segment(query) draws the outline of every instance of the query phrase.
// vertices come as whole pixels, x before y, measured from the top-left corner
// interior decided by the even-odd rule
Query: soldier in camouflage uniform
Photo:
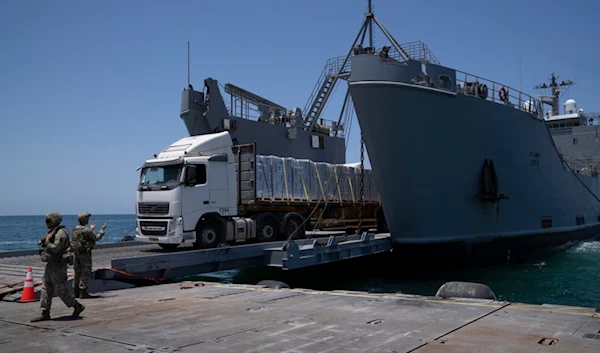
[[[92,250],[97,242],[103,237],[106,224],[103,225],[97,236],[93,231],[95,227],[95,221],[90,227],[86,227],[89,221],[90,213],[84,212],[78,215],[79,224],[73,229],[71,246],[74,256],[74,268],[73,293],[75,297],[84,298],[94,298],[88,292],[88,283],[91,277],[92,265]]]
[[[42,311],[41,315],[32,319],[31,322],[50,320],[50,311],[52,299],[55,294],[60,297],[67,307],[73,307],[74,309],[72,316],[76,317],[83,311],[85,307],[74,299],[72,295],[66,290],[67,274],[67,269],[69,250],[69,237],[64,225],[59,225],[62,221],[62,216],[56,212],[46,214],[45,221],[49,231],[41,241],[42,250],[40,252],[41,260],[46,263],[41,294],[41,307]]]

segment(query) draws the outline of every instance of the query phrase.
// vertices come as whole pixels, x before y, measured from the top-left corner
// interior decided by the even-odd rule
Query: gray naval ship
[[[346,141],[344,135],[344,128],[348,115],[341,115],[337,122],[320,118],[331,91],[327,82],[320,83],[318,88],[325,88],[313,92],[305,108],[306,114],[299,108],[287,109],[260,96],[232,84],[228,83],[223,86],[214,78],[206,78],[202,91],[195,90],[191,84],[182,92],[181,111],[180,116],[184,123],[190,136],[226,131],[230,133],[234,144],[250,144],[256,142],[256,153],[262,155],[275,155],[335,164],[346,164]],[[229,94],[229,107],[221,92],[221,86],[225,93]]]
[[[418,50],[401,46],[374,15],[369,11],[346,59],[350,67],[349,89],[395,247],[395,252],[432,264],[431,258],[445,264],[447,258],[490,261],[494,259],[526,259],[539,250],[554,248],[597,235],[600,231],[600,185],[594,164],[600,154],[600,148],[597,125],[590,125],[591,117],[573,109],[572,101],[567,101],[568,113],[557,115],[557,100],[542,100],[497,82],[442,65],[424,44]],[[373,25],[377,25],[392,45],[377,49],[372,45]],[[544,113],[543,103],[554,105],[549,115]],[[367,32],[371,43],[363,47]]]
[[[574,84],[572,80],[563,81],[559,82],[558,77],[552,72],[549,86],[545,83],[537,85],[535,89],[542,90],[546,89],[551,90],[551,94],[538,96],[542,102],[552,107],[546,112],[545,120],[559,152],[576,173],[583,174],[598,178],[598,169],[600,162],[600,138],[598,128],[598,124],[600,120],[600,113],[587,113],[582,109],[578,109],[576,101],[568,98],[562,105],[563,109],[562,115],[559,110],[559,99],[561,95],[561,90]]]

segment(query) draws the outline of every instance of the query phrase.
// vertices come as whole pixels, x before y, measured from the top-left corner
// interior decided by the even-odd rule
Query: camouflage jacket
[[[42,249],[40,255],[42,261],[55,265],[63,263],[63,255],[69,251],[69,236],[64,226],[60,226],[55,229],[51,231],[44,236],[41,241]]]
[[[73,228],[71,244],[71,250],[76,254],[91,252],[95,245],[97,241],[101,239],[105,232],[102,230],[96,235],[91,228],[82,225],[78,225]]]

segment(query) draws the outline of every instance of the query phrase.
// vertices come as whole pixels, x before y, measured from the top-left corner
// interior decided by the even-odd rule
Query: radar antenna
[[[561,81],[563,82],[558,83],[558,77],[552,72],[550,80],[551,81],[550,85],[543,83],[535,86],[534,88],[538,90],[549,89],[551,90],[551,95],[541,95],[537,97],[541,99],[542,103],[552,106],[551,113],[553,115],[559,115],[559,99],[561,91],[561,87],[567,87],[573,85],[575,82],[571,80]]]

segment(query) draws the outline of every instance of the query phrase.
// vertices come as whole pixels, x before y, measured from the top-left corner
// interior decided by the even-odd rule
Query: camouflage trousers
[[[66,287],[67,277],[67,265],[49,264],[46,267],[43,279],[43,283],[41,293],[41,309],[45,311],[49,311],[51,307],[52,299],[55,295],[61,299],[67,307],[73,307],[76,302],[73,297],[68,291]]]
[[[89,281],[91,279],[92,261],[92,256],[91,252],[87,252],[79,254],[75,254],[73,259],[74,273],[73,287],[74,291],[78,288],[82,290],[87,290]]]

